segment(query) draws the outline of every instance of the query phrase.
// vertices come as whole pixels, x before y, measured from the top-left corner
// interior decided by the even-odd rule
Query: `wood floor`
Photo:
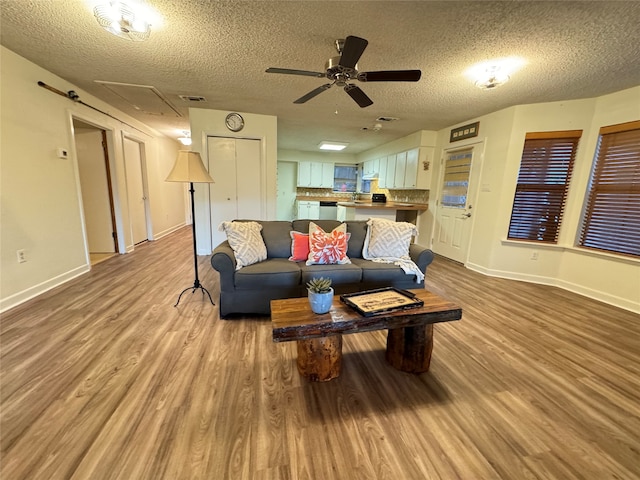
[[[177,308],[172,307],[181,290],[193,284],[191,231],[188,227],[158,241],[139,246],[133,254],[117,256],[95,266],[90,273],[3,314],[0,324],[1,422],[0,479],[259,479],[323,480],[376,479],[536,479],[640,479],[640,316],[555,288],[486,277],[439,258],[427,270],[428,288],[463,306],[463,320],[436,325],[431,371],[417,376],[397,371],[385,363],[385,332],[375,332],[344,336],[343,374],[327,384],[302,381],[295,368],[295,342],[272,343],[269,319],[256,317],[220,321],[217,309],[198,293],[185,295]],[[201,282],[218,297],[217,276],[204,256],[200,260]]]

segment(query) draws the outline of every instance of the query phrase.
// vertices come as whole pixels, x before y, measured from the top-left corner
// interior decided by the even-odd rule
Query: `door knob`
[[[469,218],[470,216],[471,218],[471,213],[466,213],[462,215],[464,216],[463,217]]]

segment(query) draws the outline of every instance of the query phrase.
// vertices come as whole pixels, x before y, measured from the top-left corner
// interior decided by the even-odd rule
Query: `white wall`
[[[456,125],[438,132],[437,156],[441,156],[446,148],[462,146],[466,143],[482,142],[484,151],[479,193],[475,202],[473,231],[467,266],[486,274],[559,286],[640,313],[640,260],[625,257],[591,252],[574,247],[600,127],[640,119],[640,86],[598,98],[517,106],[464,122],[480,121],[479,137],[449,144],[449,133]],[[579,145],[558,244],[553,246],[542,245],[532,242],[507,241],[506,237],[525,135],[527,132],[583,129],[583,134]],[[432,182],[432,192],[436,192],[440,166],[437,161]],[[538,260],[531,260],[531,253],[538,252]],[[429,208],[435,211],[435,204],[431,204]]]
[[[5,310],[89,270],[86,237],[82,213],[78,166],[73,134],[72,117],[107,130],[121,232],[127,221],[127,208],[122,147],[122,134],[130,130],[145,140],[154,239],[164,235],[185,224],[184,207],[184,185],[163,182],[175,160],[179,144],[117,110],[73,85],[17,55],[4,47],[0,47],[0,102],[0,128],[2,135],[0,150],[1,194],[0,239],[0,310]],[[62,91],[75,90],[83,101],[120,118],[141,131],[132,129],[122,123],[38,86],[39,80]],[[27,262],[19,264],[15,255],[18,249],[26,250]],[[70,152],[69,159],[58,159],[57,150],[60,146]],[[132,244],[126,233],[121,241],[123,246]]]
[[[240,112],[245,122],[245,127],[239,132],[235,133],[228,130],[225,126],[225,117],[231,112],[209,109],[189,108],[192,141],[191,150],[199,152],[205,165],[208,165],[206,136],[216,136],[232,138],[245,138],[261,140],[262,155],[266,174],[262,180],[264,189],[266,193],[266,220],[275,220],[277,205],[277,117],[244,112]],[[194,184],[195,196],[196,237],[197,251],[199,255],[209,255],[215,247],[211,241],[211,226],[209,208],[217,208],[210,204],[208,192],[209,188],[208,184]],[[247,175],[255,175],[255,172],[246,172]]]

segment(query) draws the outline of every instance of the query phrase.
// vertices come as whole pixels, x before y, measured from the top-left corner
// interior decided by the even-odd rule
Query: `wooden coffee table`
[[[460,320],[462,311],[460,307],[426,290],[409,290],[424,302],[424,306],[417,308],[384,313],[369,317],[363,316],[353,309],[340,301],[339,296],[335,295],[330,312],[323,314],[316,314],[311,311],[307,297],[271,301],[271,317],[274,342],[297,341],[298,352],[297,365],[300,374],[312,381],[327,381],[340,376],[342,360],[342,335],[388,329],[386,359],[396,369],[411,373],[422,373],[428,371],[433,347],[433,323]]]

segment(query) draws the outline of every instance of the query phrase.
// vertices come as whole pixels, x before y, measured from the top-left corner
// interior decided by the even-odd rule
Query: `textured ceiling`
[[[500,1],[408,1],[201,1],[148,0],[162,20],[155,21],[149,41],[136,43],[117,38],[100,28],[91,13],[96,0],[0,0],[0,42],[6,47],[175,139],[179,130],[189,129],[188,104],[177,95],[201,95],[207,99],[196,107],[277,115],[279,148],[313,151],[322,139],[351,142],[346,152],[357,153],[421,129],[436,130],[513,105],[592,97],[640,85],[640,1]],[[350,35],[364,37],[370,42],[359,63],[360,70],[419,69],[424,73],[418,83],[358,83],[375,103],[362,110],[337,86],[299,106],[292,101],[324,83],[327,79],[264,73],[270,67],[324,71],[324,62],[336,53],[333,41]],[[153,86],[184,116],[154,115],[137,111],[95,80]],[[522,57],[527,63],[505,85],[491,91],[480,91],[462,73],[476,62],[512,56]],[[362,127],[372,127],[379,116],[399,117],[398,121],[383,124],[381,131],[361,131]],[[51,85],[65,91],[68,85]]]

